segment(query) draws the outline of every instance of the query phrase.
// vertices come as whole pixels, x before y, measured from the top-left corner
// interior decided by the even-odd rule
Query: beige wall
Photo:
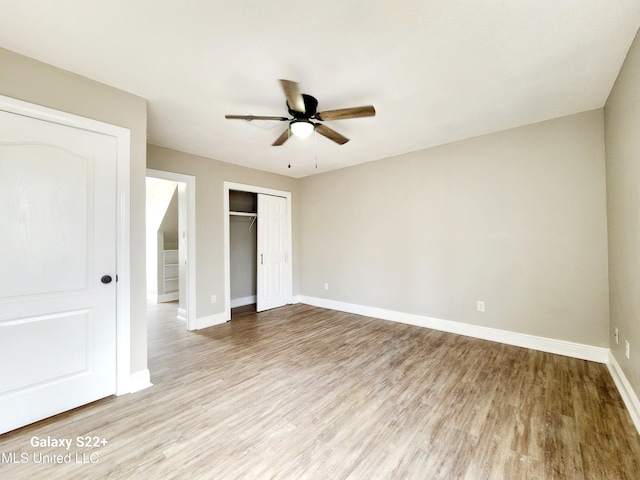
[[[254,224],[249,231],[249,229],[254,218],[232,216],[230,219],[229,231],[230,241],[230,296],[231,300],[248,297],[255,296],[257,287],[257,229]]]
[[[0,48],[0,94],[44,106],[127,128],[131,130],[131,220],[130,224],[131,236],[130,254],[131,258],[131,372],[147,369],[145,266],[145,170],[146,148],[146,100],[142,98]]]
[[[196,176],[196,255],[197,259],[196,280],[196,317],[200,318],[224,312],[224,282],[223,193],[225,181],[233,182],[292,192],[293,236],[293,291],[295,295],[298,290],[298,278],[297,259],[298,255],[296,226],[299,222],[297,211],[297,184],[295,179],[230,164],[152,145],[148,145],[147,167],[159,170]],[[215,305],[210,302],[211,295],[216,295],[218,300]]]
[[[607,242],[603,124],[603,110],[596,110],[310,177],[300,179],[301,205],[299,214],[301,294],[603,347],[608,346]],[[477,300],[486,301],[486,314],[475,311]]]
[[[610,343],[612,352],[637,395],[640,396],[640,311],[640,91],[640,38],[636,37],[617,80],[605,106],[607,181],[607,203],[609,235],[610,319]],[[630,359],[626,358],[624,352],[625,339],[631,343]],[[619,327],[620,343],[616,344],[613,338],[613,328]]]

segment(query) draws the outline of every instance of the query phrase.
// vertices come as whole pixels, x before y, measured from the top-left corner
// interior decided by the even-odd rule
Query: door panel
[[[1,179],[3,204],[3,224],[8,232],[14,233],[3,238],[3,251],[13,252],[4,261],[7,269],[13,274],[0,276],[0,295],[7,297],[41,294],[85,289],[87,285],[88,240],[92,240],[87,213],[88,204],[86,186],[90,159],[72,155],[51,145],[6,145],[0,145],[0,154],[3,162]],[[46,275],[46,272],[56,272],[56,275]]]
[[[48,381],[63,379],[68,376],[87,373],[91,360],[88,340],[91,336],[92,322],[89,310],[75,312],[66,312],[59,314],[31,318],[18,322],[10,328],[5,328],[4,332],[7,349],[1,354],[11,359],[13,364],[20,365],[20,368],[7,368],[3,376],[3,381],[0,387],[0,394],[4,394]],[[65,342],[52,345],[50,339],[64,336]],[[40,352],[47,352],[49,356],[46,362],[41,361]]]
[[[285,305],[288,301],[287,254],[287,198],[258,194],[258,267],[257,290],[257,312]]]
[[[4,227],[0,239],[0,392],[0,433],[7,431],[112,394],[115,390],[116,368],[115,264],[116,226],[116,139],[110,136],[6,112],[0,112],[0,223]],[[110,275],[114,281],[105,284],[101,282],[102,275]]]

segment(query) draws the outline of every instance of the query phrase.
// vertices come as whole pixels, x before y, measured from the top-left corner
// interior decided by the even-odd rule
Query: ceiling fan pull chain
[[[291,169],[291,142],[288,142],[288,146],[289,160],[288,168]],[[287,132],[287,139],[289,140],[291,135],[291,131],[290,127],[288,127]]]

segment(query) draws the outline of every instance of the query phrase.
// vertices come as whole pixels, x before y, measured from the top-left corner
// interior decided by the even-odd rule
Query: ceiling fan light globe
[[[314,125],[307,121],[296,121],[292,122],[290,127],[293,135],[300,138],[305,138],[311,135],[314,130]]]

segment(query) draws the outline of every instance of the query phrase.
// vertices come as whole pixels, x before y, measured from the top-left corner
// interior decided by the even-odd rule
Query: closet
[[[288,203],[287,198],[259,193],[229,189],[229,248],[230,286],[230,308],[236,308],[242,306],[255,304],[257,312],[287,304],[290,289],[289,258]]]

